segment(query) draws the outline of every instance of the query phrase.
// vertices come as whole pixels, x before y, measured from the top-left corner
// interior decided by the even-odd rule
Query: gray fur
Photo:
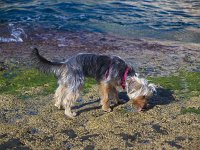
[[[112,56],[92,54],[88,53],[84,54],[79,54],[72,57],[63,62],[53,62],[48,60],[39,54],[38,49],[35,48],[32,53],[32,58],[37,68],[42,71],[46,73],[51,73],[55,74],[58,79],[59,86],[56,91],[55,96],[55,106],[59,108],[64,107],[66,116],[72,117],[76,114],[71,112],[71,108],[73,104],[78,98],[82,89],[84,82],[85,77],[92,77],[96,79],[98,83],[105,84],[113,86],[113,90],[116,92],[115,86],[120,86],[122,83],[126,69],[129,68],[128,74],[127,75],[127,79],[133,79],[129,77],[135,76],[135,72],[133,68],[120,58],[116,56]],[[133,80],[136,81],[144,87],[150,94],[151,90],[149,85],[142,82],[138,82],[141,80]],[[128,88],[131,87],[131,84],[127,84],[126,88],[129,96],[134,97],[129,92]],[[141,90],[140,93],[144,93]],[[129,91],[134,91],[132,89]],[[128,81],[123,81],[126,82]]]

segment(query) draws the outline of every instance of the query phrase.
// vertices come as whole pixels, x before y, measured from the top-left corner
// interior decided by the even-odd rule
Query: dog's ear
[[[139,83],[137,81],[134,77],[127,77],[126,84],[127,93],[132,93],[136,91],[141,88],[142,85]]]
[[[128,76],[126,80],[126,87],[127,93],[130,93],[130,91],[132,88],[131,89],[131,84],[132,80],[130,76]]]
[[[151,89],[152,93],[155,92],[156,92],[156,85],[151,83],[150,85],[149,83],[148,87]]]

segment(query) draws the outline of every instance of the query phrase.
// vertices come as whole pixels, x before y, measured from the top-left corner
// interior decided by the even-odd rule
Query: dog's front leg
[[[112,98],[114,102],[114,104],[118,105],[119,104],[123,104],[124,102],[124,101],[120,99],[118,95],[119,93],[116,88],[116,87],[113,86],[111,90],[111,93],[110,93],[112,96]]]
[[[100,92],[101,96],[102,94],[101,101],[102,108],[104,111],[111,112],[111,110],[109,100],[109,93],[111,89],[111,86],[107,83],[102,82],[101,84],[100,82],[100,90],[101,94]]]

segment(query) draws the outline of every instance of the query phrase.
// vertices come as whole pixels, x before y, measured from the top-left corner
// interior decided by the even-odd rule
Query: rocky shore
[[[47,31],[43,30],[41,31],[33,31],[21,42],[0,43],[0,84],[0,149],[70,149],[74,150],[83,149],[87,150],[100,149],[112,150],[131,149],[161,149],[165,150],[172,149],[186,149],[197,150],[200,146],[199,142],[200,138],[200,95],[199,91],[200,79],[200,45],[198,44],[173,42],[169,41],[160,41],[131,39],[98,33],[80,33]],[[78,116],[74,119],[70,119],[65,116],[63,110],[59,110],[54,107],[53,101],[53,91],[56,85],[56,81],[53,77],[37,74],[34,75],[34,71],[26,71],[31,69],[30,53],[33,47],[37,47],[42,55],[51,60],[63,60],[77,53],[81,52],[98,53],[112,55],[118,55],[134,66],[136,71],[158,85],[157,93],[150,102],[152,108],[140,113],[136,113],[130,106],[129,102],[114,107],[111,113],[104,113],[100,108],[98,86],[92,81],[88,81],[81,98],[75,105],[74,110],[78,112]],[[122,92],[119,96],[126,100],[126,95]],[[45,82],[45,77],[50,79]],[[28,84],[21,80],[26,80]]]

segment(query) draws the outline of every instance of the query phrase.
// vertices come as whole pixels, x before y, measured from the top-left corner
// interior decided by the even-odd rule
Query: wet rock
[[[119,136],[121,136],[123,140],[127,141],[130,140],[132,142],[138,138],[139,137],[141,137],[141,134],[137,132],[138,133],[134,133],[133,135],[126,134],[124,133],[120,133]]]
[[[3,71],[8,69],[8,67],[4,62],[0,62],[0,71]]]
[[[0,122],[3,123],[8,123],[9,122],[6,116],[5,111],[4,113],[1,109],[0,114]]]
[[[70,129],[68,130],[61,131],[66,134],[67,134],[67,136],[71,139],[73,139],[77,137],[77,134],[73,131],[75,130]]]
[[[54,139],[54,137],[52,136],[48,136],[44,138],[43,141],[48,142],[55,140]]]
[[[0,134],[0,139],[3,138],[7,137],[7,134]]]
[[[138,142],[142,144],[148,144],[149,142],[149,140],[139,140]]]
[[[90,138],[95,137],[96,137],[100,134],[90,134],[92,135],[87,135],[80,137],[81,141],[91,140],[90,139]]]
[[[165,143],[167,143],[171,146],[176,148],[179,149],[184,148],[182,146],[178,144],[174,141],[168,141]]]
[[[194,139],[190,137],[189,136],[188,140],[191,141]]]
[[[133,144],[129,143],[131,142],[126,142],[126,147],[133,147]]]
[[[21,146],[14,148],[14,150],[32,150],[28,147],[24,147]]]
[[[71,148],[71,144],[67,141],[63,141],[64,145],[66,145],[65,149],[66,148],[68,150],[72,149]]]
[[[37,110],[29,109],[25,112],[29,115],[37,115],[38,113],[38,111]]]
[[[160,125],[159,124],[156,124],[152,125],[152,128],[158,133],[160,133],[164,135],[167,135],[168,133],[166,130],[162,129]]]
[[[104,38],[101,38],[100,41],[106,41],[108,39]]]
[[[8,73],[4,73],[3,76],[4,78],[11,79],[17,76],[17,74],[12,72],[6,72]]]
[[[137,109],[132,106],[128,105],[126,105],[124,106],[122,111],[127,112],[135,112],[136,114],[137,110]]]
[[[178,141],[182,141],[186,140],[186,138],[181,136],[175,137],[175,140]]]
[[[40,131],[39,130],[35,128],[32,128],[26,132],[30,133],[28,134],[36,134]]]
[[[194,60],[191,56],[187,54],[188,55],[186,55],[182,58],[184,62],[191,63],[195,62],[194,61]]]
[[[85,147],[84,150],[94,150],[94,145],[89,145]]]
[[[200,72],[200,65],[196,66],[196,67],[191,70],[195,72]]]
[[[27,147],[22,143],[21,142],[19,139],[15,138],[11,139],[10,139],[6,142],[0,145],[0,149],[2,150],[7,149],[17,149],[27,150],[31,149]]]
[[[142,72],[146,75],[147,75],[151,74],[155,72],[155,68],[151,67],[147,67],[143,68],[144,70],[144,72]]]

